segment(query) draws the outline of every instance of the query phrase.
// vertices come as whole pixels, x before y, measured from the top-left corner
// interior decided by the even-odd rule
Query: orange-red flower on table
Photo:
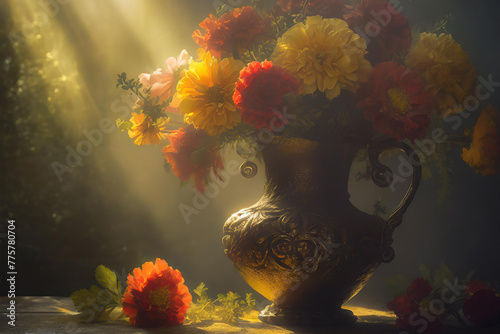
[[[208,136],[204,130],[197,130],[191,125],[186,128],[182,128],[173,132],[167,136],[170,141],[170,145],[163,147],[163,154],[166,160],[172,167],[173,172],[181,181],[185,182],[194,177],[195,188],[200,192],[204,192],[205,188],[204,186],[212,170],[218,178],[218,171],[224,168],[221,156],[215,149],[208,147],[205,150],[199,150],[202,147],[204,141]]]
[[[494,289],[481,289],[464,302],[463,309],[464,315],[473,323],[480,326],[486,326],[500,324],[500,296]]]
[[[230,12],[223,14],[219,19],[212,14],[198,25],[205,30],[204,34],[197,29],[193,34],[193,38],[195,42],[218,58],[222,57],[233,56],[235,51],[240,52],[252,48],[258,38],[263,38],[270,26],[269,21],[263,18],[250,6],[246,6],[241,8],[237,8]]]
[[[463,152],[462,157],[465,162],[476,170],[484,175],[492,175],[500,172],[500,132],[498,126],[498,114],[494,107],[490,105],[483,110],[474,128],[471,145],[469,149],[463,148]]]
[[[344,18],[352,29],[362,37],[366,39],[369,53],[367,57],[374,65],[378,63],[390,60],[392,56],[400,52],[409,50],[411,48],[412,38],[407,18],[395,7],[389,1],[379,0],[361,0],[353,9],[345,14]]]
[[[165,137],[166,123],[170,120],[167,118],[161,117],[156,120],[156,122],[153,121],[150,116],[147,116],[143,113],[138,114],[132,111],[132,117],[130,120],[132,126],[128,132],[129,137],[135,139],[134,143],[137,145],[142,145],[159,144]]]
[[[342,18],[344,10],[346,7],[343,0],[309,0],[306,6],[306,15],[312,15],[310,16],[319,15],[325,18]],[[289,12],[292,14],[300,14],[303,10],[304,0],[278,0],[277,5],[285,12]]]
[[[427,134],[430,124],[430,114],[433,110],[433,99],[429,92],[425,90],[424,86],[415,72],[393,62],[386,62],[376,66],[370,74],[369,81],[358,90],[357,97],[357,106],[363,109],[365,117],[372,122],[374,128],[401,141],[406,138],[412,141],[423,137]]]
[[[280,128],[288,121],[283,118],[283,97],[287,94],[298,91],[298,80],[286,72],[283,68],[276,66],[270,61],[265,61],[262,63],[255,61],[250,64],[240,72],[240,76],[236,86],[236,90],[233,99],[235,104],[241,111],[241,117],[243,122],[254,125],[258,130],[266,127],[272,130]]]
[[[154,264],[150,262],[143,263],[142,268],[134,268],[133,275],[129,274],[127,282],[127,287],[122,299],[123,307],[123,311],[130,319],[130,325],[137,327],[148,327],[169,326],[182,324],[192,299],[188,289],[184,284],[184,280],[179,271],[172,268],[163,260],[157,258]]]

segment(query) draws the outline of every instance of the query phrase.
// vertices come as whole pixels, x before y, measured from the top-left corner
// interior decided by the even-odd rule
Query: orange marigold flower
[[[474,128],[471,145],[469,149],[463,148],[462,159],[468,164],[484,175],[492,175],[500,172],[500,132],[497,124],[498,118],[497,112],[494,107],[490,105],[483,110]]]
[[[211,171],[220,178],[218,174],[218,170],[223,169],[223,163],[220,155],[215,149],[201,150],[197,150],[202,146],[204,139],[208,137],[207,133],[202,130],[197,130],[191,125],[189,126],[175,131],[168,135],[171,144],[163,148],[163,154],[166,160],[172,167],[173,172],[181,181],[186,182],[194,175],[195,188],[200,192],[204,192],[205,188],[204,186],[208,178]]]
[[[269,20],[263,18],[255,11],[253,7],[246,6],[242,8],[237,8],[231,12],[225,14],[218,18],[211,14],[208,18],[201,22],[199,26],[205,30],[204,34],[197,29],[193,34],[193,38],[195,42],[218,58],[230,56],[236,51],[238,52],[252,48],[256,39],[263,36],[270,26]]]
[[[172,268],[164,260],[157,258],[155,263],[149,262],[143,263],[142,268],[134,268],[133,275],[129,274],[127,282],[127,287],[122,299],[123,305],[123,311],[130,319],[130,325],[137,327],[147,327],[170,326],[184,323],[185,314],[190,305],[192,298],[187,287],[183,284],[184,280],[179,271]]]
[[[137,145],[159,144],[165,138],[166,123],[170,120],[167,118],[161,117],[155,122],[152,121],[151,117],[147,116],[143,113],[138,114],[133,111],[131,120],[132,126],[128,132],[129,137],[135,139],[134,143]]]

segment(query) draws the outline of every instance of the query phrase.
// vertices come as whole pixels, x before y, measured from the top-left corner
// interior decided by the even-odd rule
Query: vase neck
[[[321,143],[300,138],[292,138],[285,141],[270,143],[263,152],[264,160],[266,164],[266,181],[265,196],[269,198],[285,198],[298,204],[303,203],[313,203],[323,206],[344,203],[349,200],[348,185],[349,174],[352,161],[361,147],[359,145],[340,143],[341,144]]]

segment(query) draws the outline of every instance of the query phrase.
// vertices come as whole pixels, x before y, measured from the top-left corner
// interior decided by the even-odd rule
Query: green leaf
[[[424,264],[420,264],[420,271],[422,275],[423,278],[427,280],[432,284],[433,283],[431,270]]]
[[[77,311],[81,313],[80,315],[81,319],[87,322],[91,322],[98,321],[102,313],[105,309],[101,303],[99,303],[99,297],[98,295],[102,290],[96,286],[92,286],[90,290],[84,289],[74,292],[71,297]]]
[[[88,306],[88,299],[93,297],[92,293],[89,290],[85,289],[75,291],[71,296],[71,299],[77,311],[80,312],[86,307]]]
[[[117,127],[119,128],[121,132],[128,131],[129,129],[130,131],[133,126],[132,122],[128,121],[129,120],[122,121],[121,119],[117,119],[116,122]]]
[[[464,280],[465,283],[469,283],[471,281],[474,274],[474,271],[470,271],[467,276]]]
[[[206,295],[207,290],[208,290],[203,282],[199,284],[197,288],[192,291],[197,294],[200,297],[205,297]]]
[[[251,312],[255,307],[255,300],[252,295],[252,293],[246,293],[246,298],[244,303],[246,304],[244,308],[243,309],[243,313],[247,315],[251,313]]]
[[[454,273],[443,263],[442,263],[439,269],[436,270],[434,274],[434,282],[436,287],[445,286],[444,282],[448,281],[449,282],[453,282],[455,277]]]
[[[70,296],[78,312],[80,312],[80,318],[87,322],[92,322],[106,320],[110,319],[111,314],[117,307],[121,308],[122,304],[121,300],[122,294],[122,288],[121,283],[117,281],[116,275],[113,271],[102,265],[97,267],[95,274],[95,278],[102,287],[94,285],[91,286],[90,290],[82,289],[75,292]]]
[[[411,284],[412,281],[408,277],[401,275],[391,277],[387,278],[386,283],[388,288],[388,292],[392,298],[393,297],[398,296],[404,294],[406,290]]]
[[[230,291],[226,294],[218,294],[218,300],[213,301],[207,297],[207,289],[204,283],[200,283],[200,285],[192,291],[199,297],[196,303],[192,303],[186,315],[186,323],[190,323],[208,320],[215,320],[230,323],[235,323],[240,316],[246,313],[250,313],[255,306],[255,301],[252,297],[252,294],[246,294],[246,300],[241,300],[238,294]]]
[[[117,278],[115,273],[110,269],[102,265],[98,266],[95,273],[95,277],[97,281],[103,288],[107,289],[116,294],[118,294],[117,283]]]

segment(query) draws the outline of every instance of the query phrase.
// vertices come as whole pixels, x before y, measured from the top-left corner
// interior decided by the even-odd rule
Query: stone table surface
[[[395,317],[391,312],[373,310],[360,307],[346,307],[354,312],[358,317],[358,323],[349,326],[333,328],[313,328],[281,327],[264,324],[257,319],[257,311],[233,325],[212,321],[207,321],[169,328],[153,329],[144,329],[129,327],[127,320],[121,320],[90,324],[80,323],[70,298],[52,297],[16,297],[16,312],[15,327],[8,325],[7,310],[9,299],[0,297],[0,307],[2,311],[2,318],[0,322],[0,333],[37,333],[50,334],[91,333],[95,334],[108,333],[126,334],[153,333],[251,333],[266,334],[316,333],[347,334],[401,334],[394,325]],[[454,329],[447,333],[490,333],[500,334],[500,327],[485,329]]]

